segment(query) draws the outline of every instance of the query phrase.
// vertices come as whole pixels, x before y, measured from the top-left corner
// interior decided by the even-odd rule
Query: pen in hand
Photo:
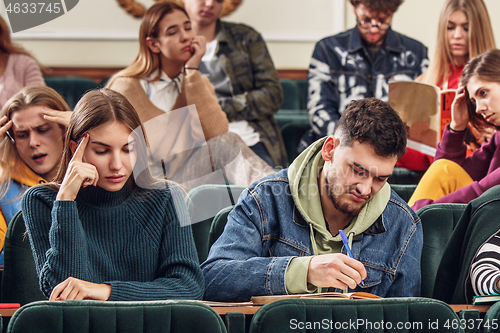
[[[341,230],[339,230],[339,233],[341,237],[343,243],[349,256],[350,257],[354,259],[354,257],[349,246],[348,238],[347,237],[345,233]],[[365,285],[364,284],[364,281],[362,279],[361,284]]]

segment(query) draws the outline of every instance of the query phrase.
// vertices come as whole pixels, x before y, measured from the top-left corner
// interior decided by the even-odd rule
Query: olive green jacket
[[[268,51],[265,43],[260,34],[253,29],[245,25],[220,21],[217,22],[218,42],[217,57],[222,68],[230,80],[234,94],[233,98],[218,96],[219,102],[229,121],[246,120],[260,134],[260,138],[267,149],[277,168],[287,166],[288,162],[281,133],[274,115],[280,107],[283,101],[283,93],[277,72]]]

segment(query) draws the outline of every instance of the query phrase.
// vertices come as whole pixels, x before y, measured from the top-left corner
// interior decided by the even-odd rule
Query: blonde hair
[[[64,99],[53,89],[49,87],[38,85],[32,85],[25,87],[7,101],[1,112],[0,117],[5,116],[10,119],[13,112],[23,110],[35,106],[44,106],[54,110],[64,111],[71,110]],[[0,198],[3,198],[9,189],[13,175],[18,173],[23,179],[28,177],[23,166],[25,164],[19,155],[15,146],[5,134],[0,140],[1,169],[0,172]]]
[[[188,15],[184,8],[175,3],[166,1],[157,3],[149,8],[144,15],[140,26],[139,35],[139,41],[140,47],[138,55],[131,65],[112,76],[107,84],[109,88],[116,78],[122,77],[145,78],[159,69],[161,64],[160,58],[160,54],[152,52],[147,45],[146,40],[148,37],[153,38],[157,38],[159,33],[159,24],[163,17],[175,10],[179,10]],[[152,80],[159,79],[161,73],[158,71],[158,76]]]
[[[453,12],[460,10],[464,12],[468,19],[469,31],[468,59],[472,58],[488,50],[496,48],[493,32],[489,15],[486,6],[482,0],[447,0],[441,11],[438,27],[437,41],[433,59],[432,59],[428,68],[419,81],[432,84],[442,84],[447,81],[451,73],[449,64],[451,63],[453,68],[458,65],[454,63],[447,39],[447,27],[449,18]]]

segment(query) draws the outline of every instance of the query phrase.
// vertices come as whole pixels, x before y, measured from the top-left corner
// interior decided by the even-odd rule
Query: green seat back
[[[406,202],[408,202],[416,188],[416,185],[408,184],[391,184],[391,189],[392,189]]]
[[[7,228],[4,246],[4,270],[2,279],[1,303],[19,303],[22,305],[35,301],[47,299],[40,290],[38,278],[31,248],[21,211],[14,215]]]
[[[307,110],[307,106],[308,88],[308,80],[306,79],[300,79],[295,81],[298,87],[299,93],[299,103],[300,109],[304,109]]]
[[[308,121],[306,122],[290,123],[286,125],[281,129],[282,135],[284,141],[289,163],[292,163],[293,161],[299,154],[297,150],[300,141],[305,132],[311,128],[311,127]]]
[[[395,167],[393,171],[393,173],[390,178],[389,176],[388,182],[391,184],[417,184],[420,180],[424,173],[425,172],[421,172],[413,171],[403,168],[399,167]]]
[[[209,234],[208,246],[209,250],[210,248],[220,236],[224,230],[225,226],[227,222],[227,218],[229,214],[232,210],[234,206],[228,206],[230,207],[223,208],[213,219],[210,229]]]
[[[201,185],[189,191],[186,201],[192,224],[192,229],[194,240],[200,263],[202,263],[207,257],[209,249],[208,240],[211,225],[213,219],[221,209],[235,205],[239,196],[246,187],[234,185]]]
[[[46,85],[52,88],[58,92],[65,100],[72,110],[73,110],[77,103],[84,94],[88,91],[96,88],[100,85],[93,80],[88,78],[80,77],[57,77],[46,77],[44,78]]]
[[[488,309],[484,317],[483,324],[484,324],[483,333],[500,333],[500,302],[496,302]]]
[[[433,297],[433,292],[438,268],[443,256],[447,243],[450,238],[452,233],[467,205],[465,204],[446,204],[434,204],[423,207],[416,212],[421,219],[423,231],[423,246],[421,260],[421,296],[426,297]]]
[[[281,108],[284,109],[294,110],[300,108],[299,99],[298,88],[294,80],[286,79],[279,79],[283,90],[284,99]]]
[[[407,332],[461,332],[459,325],[449,330],[443,328],[444,322],[458,322],[458,317],[451,307],[445,303],[437,300],[416,297],[409,298],[365,299],[359,300],[337,299],[283,299],[262,306],[255,314],[250,325],[250,333],[306,332]],[[429,325],[438,321],[439,329],[432,329]],[[307,330],[306,324],[312,325]],[[397,329],[400,322],[403,326]]]
[[[287,125],[291,123],[298,123],[309,124],[309,116],[306,110],[294,110],[280,109],[274,116],[277,122],[279,127],[281,130]]]
[[[206,305],[194,302],[184,301],[119,302],[85,301],[60,301],[54,302],[42,301],[28,304],[24,306],[15,313],[11,319],[7,329],[9,333],[64,333],[68,332],[103,333],[192,333],[196,332],[217,333],[227,332],[219,315],[212,309]]]

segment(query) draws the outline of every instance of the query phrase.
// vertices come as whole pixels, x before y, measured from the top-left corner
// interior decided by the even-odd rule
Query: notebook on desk
[[[493,303],[499,301],[500,301],[500,294],[492,294],[488,295],[478,295],[473,297],[472,304],[474,305],[478,304]]]
[[[370,293],[362,292],[343,293],[335,292],[326,292],[322,293],[301,294],[281,295],[259,296],[251,296],[251,302],[255,305],[263,305],[280,299],[301,298],[308,298],[317,299],[326,298],[349,299],[377,299],[382,297]]]

